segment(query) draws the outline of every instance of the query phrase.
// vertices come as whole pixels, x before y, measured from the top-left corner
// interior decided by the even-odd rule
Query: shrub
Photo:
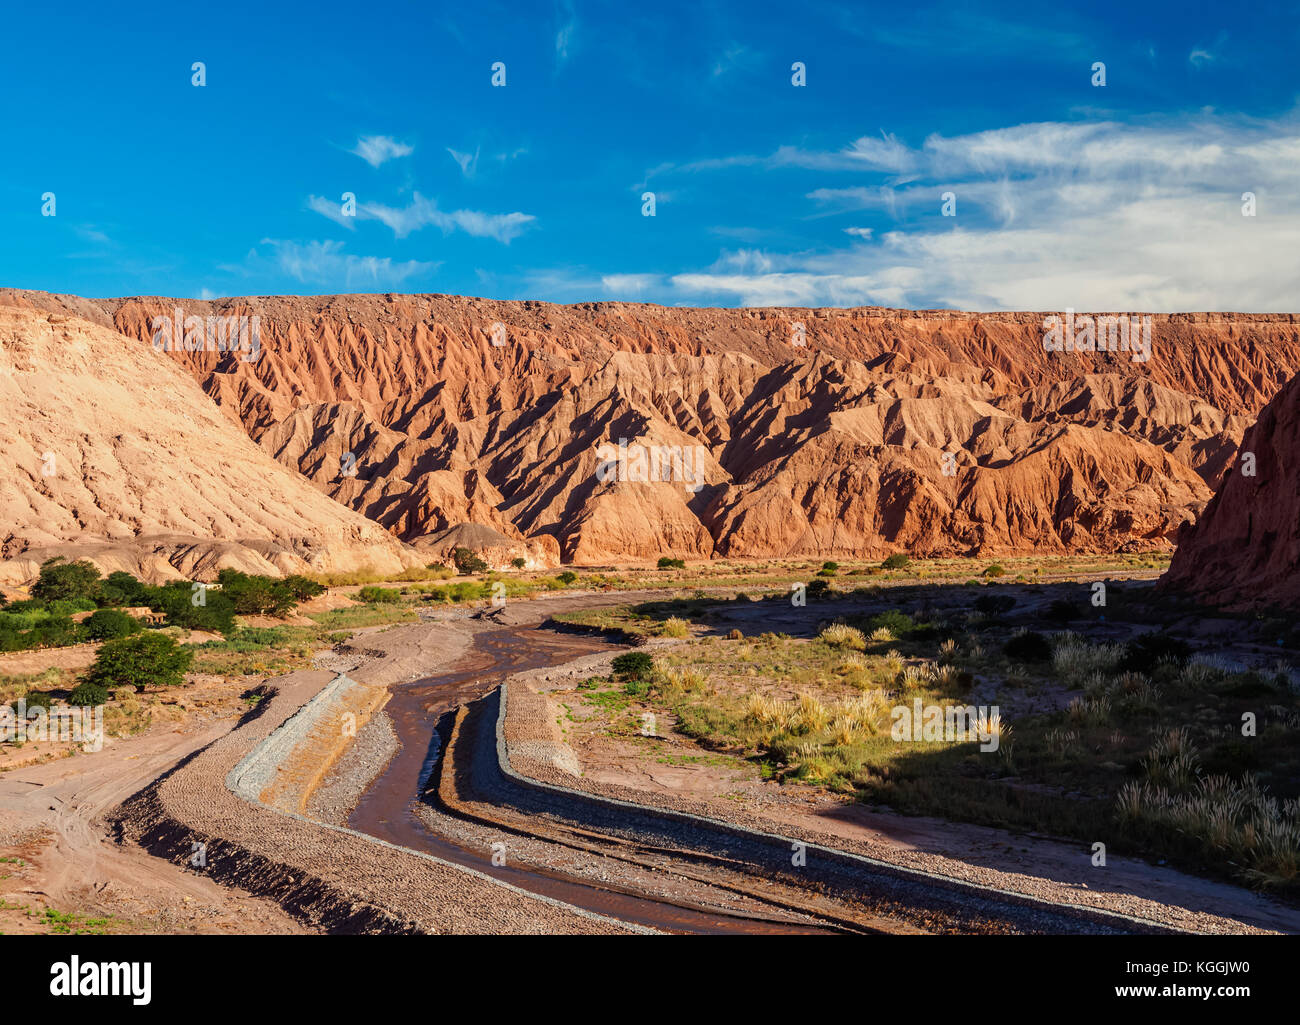
[[[1145,673],[1151,673],[1160,661],[1167,659],[1177,662],[1180,666],[1186,663],[1191,653],[1189,645],[1182,641],[1164,634],[1156,633],[1147,633],[1136,638],[1127,644],[1125,653],[1118,666],[1118,670]]]
[[[647,652],[635,651],[616,656],[613,660],[612,666],[615,676],[621,678],[641,682],[649,681],[654,669],[654,660]]]
[[[816,579],[807,584],[805,592],[805,596],[810,599],[821,599],[828,595],[831,589],[828,581],[821,579]]]
[[[44,608],[51,618],[69,617],[74,613],[93,610],[97,607],[95,603],[89,599],[80,598],[78,599],[59,599],[46,603]]]
[[[23,697],[26,708],[42,708],[47,710],[53,705],[53,700],[52,695],[47,692],[37,691],[27,691]],[[17,707],[16,702],[11,705],[16,711]]]
[[[1052,658],[1052,648],[1046,637],[1039,633],[1028,631],[1012,637],[1003,648],[1004,652],[1011,660],[1019,662],[1045,662]]]
[[[140,632],[143,628],[142,624],[131,616],[116,609],[108,608],[98,610],[85,620],[84,625],[87,634],[91,639],[104,640],[127,636]]]
[[[374,586],[368,586],[360,589],[358,596],[362,602],[380,604],[396,604],[401,602],[401,592],[397,589]]]
[[[1004,576],[1006,572],[1005,568],[1001,564],[993,563],[982,571],[982,576],[988,578],[996,578]]]
[[[671,617],[663,622],[661,631],[664,636],[678,638],[686,637],[689,632],[689,623],[684,619],[677,617]]]
[[[38,648],[61,647],[79,643],[85,639],[86,635],[84,628],[67,617],[56,617],[37,623],[23,637],[26,648]]]
[[[882,568],[887,570],[902,569],[906,568],[910,563],[910,559],[906,554],[900,553],[893,553],[881,563]]]
[[[738,629],[733,628],[728,634],[727,636],[729,640],[741,640],[744,638],[744,634]]]
[[[150,684],[164,687],[180,685],[194,657],[193,650],[179,646],[171,637],[152,631],[108,641],[100,648],[95,662],[82,680],[107,688],[131,686],[141,693]]]
[[[100,571],[91,563],[84,560],[68,563],[59,556],[46,561],[40,568],[38,581],[31,589],[32,597],[42,602],[58,600],[85,599],[93,601],[99,596],[101,580]]]
[[[889,632],[893,638],[903,637],[911,633],[916,629],[916,625],[912,617],[896,609],[892,609],[872,616],[868,621],[868,627],[873,633],[882,629]]]
[[[107,688],[99,684],[84,681],[75,686],[68,696],[67,703],[72,706],[97,706],[105,704],[110,696]]]
[[[567,586],[572,584],[577,581],[578,577],[576,573],[567,570],[557,575],[557,579],[563,584]]]
[[[684,560],[667,557],[658,558],[657,568],[661,570],[672,569],[686,569]]]
[[[1011,611],[1017,603],[1016,599],[1008,595],[982,595],[975,599],[974,607],[977,611],[985,615],[993,617],[1001,616]]]
[[[511,566],[518,570],[524,570],[527,564],[525,559],[521,557],[516,557],[511,560]]]
[[[1083,617],[1083,610],[1078,604],[1064,599],[1053,600],[1043,614],[1043,618],[1053,623],[1064,624]]]
[[[472,575],[486,573],[489,569],[488,565],[481,557],[471,550],[463,547],[457,547],[453,553],[453,562],[457,571],[461,575]]]

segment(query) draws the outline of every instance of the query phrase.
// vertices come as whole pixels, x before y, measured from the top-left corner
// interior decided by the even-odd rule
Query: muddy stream
[[[493,866],[490,850],[466,847],[430,830],[414,813],[416,799],[436,767],[442,745],[435,726],[444,714],[481,696],[517,672],[558,665],[583,655],[611,649],[605,642],[528,627],[511,627],[477,633],[470,651],[444,672],[394,687],[386,708],[401,748],[363,795],[350,817],[349,826],[368,835],[474,869],[524,890],[620,920],[674,933],[728,934],[819,933],[832,931],[808,925],[773,923],[683,908],[648,897],[636,897],[531,866]]]

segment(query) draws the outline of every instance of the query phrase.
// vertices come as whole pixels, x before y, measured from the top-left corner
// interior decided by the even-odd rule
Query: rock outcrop
[[[420,556],[383,528],[328,498],[253,442],[202,393],[190,374],[173,360],[111,330],[67,315],[0,306],[0,467],[0,583],[20,583],[34,578],[42,560],[56,555],[93,560],[104,573],[122,569],[153,581],[180,577],[210,579],[223,567],[274,574],[370,568],[389,573],[420,562]]]
[[[1164,549],[1211,497],[1252,416],[1300,366],[1300,319],[1290,315],[1192,314],[1153,317],[1151,359],[1137,363],[1130,353],[1044,352],[1042,315],[863,309],[676,309],[611,301],[563,306],[442,296],[273,297],[202,301],[143,298],[108,301],[0,290],[0,301],[87,318],[149,350],[156,317],[257,317],[259,354],[201,351],[166,352],[263,450],[318,489],[409,543],[435,537],[463,523],[481,524],[517,544],[543,546],[567,562],[588,564],[718,556],[877,557],[900,549],[926,556]]]
[[[1273,606],[1294,609],[1300,607],[1300,376],[1291,380],[1264,409],[1255,424],[1245,432],[1238,457],[1232,463],[1220,487],[1196,523],[1182,531],[1169,569],[1159,582],[1162,589],[1188,593],[1205,603],[1238,608]]]

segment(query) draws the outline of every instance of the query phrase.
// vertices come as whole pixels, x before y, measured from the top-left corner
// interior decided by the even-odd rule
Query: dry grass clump
[[[1226,775],[1212,775],[1197,779],[1194,785],[1165,786],[1155,782],[1130,782],[1120,789],[1115,807],[1121,821],[1136,832],[1178,836],[1204,856],[1211,856],[1241,866],[1241,875],[1265,886],[1293,887],[1300,881],[1300,800],[1279,801],[1268,795],[1255,778],[1247,774],[1236,780]],[[1170,743],[1167,737],[1161,748],[1162,755],[1168,755]]]
[[[843,624],[836,623],[822,629],[818,636],[819,640],[833,647],[862,651],[866,646],[866,640],[861,631],[856,628]]]
[[[675,638],[682,638],[688,636],[690,624],[684,619],[677,617],[670,617],[661,624],[661,632],[663,636]]]
[[[957,684],[961,672],[955,665],[938,663],[929,667],[929,676],[932,683],[936,686],[943,689],[950,689]]]
[[[897,684],[904,691],[910,691],[922,687],[928,679],[928,673],[919,666],[908,665],[903,667],[897,678]]]
[[[1053,669],[1062,680],[1072,686],[1077,685],[1094,674],[1113,672],[1124,655],[1124,646],[1114,644],[1104,644],[1092,645],[1075,634],[1067,632],[1057,636],[1053,651]]]
[[[1109,720],[1111,712],[1111,704],[1109,699],[1103,692],[1094,696],[1083,698],[1075,697],[1067,707],[1068,716],[1072,722],[1090,726],[1098,726],[1105,725]]]
[[[1177,788],[1186,787],[1199,776],[1199,756],[1186,730],[1180,727],[1169,732],[1157,740],[1141,763],[1150,782],[1158,786]]]

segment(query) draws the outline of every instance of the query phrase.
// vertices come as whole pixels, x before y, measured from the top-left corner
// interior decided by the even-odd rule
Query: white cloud
[[[389,257],[359,256],[343,252],[343,243],[336,241],[313,241],[305,243],[264,238],[261,244],[272,247],[272,262],[278,270],[301,282],[351,288],[359,284],[390,287],[396,286],[414,276],[431,272],[436,269],[437,264],[418,261],[395,262]],[[261,263],[261,255],[255,251],[250,253],[248,263]]]
[[[518,212],[496,214],[466,209],[451,211],[441,210],[435,200],[429,199],[416,192],[410,204],[405,207],[398,208],[376,203],[358,204],[356,219],[379,221],[389,227],[399,239],[428,226],[436,226],[446,234],[458,230],[475,237],[493,238],[507,245],[526,230],[535,220],[535,216]],[[342,218],[338,206],[313,195],[308,202],[310,208],[341,224],[354,218]]]
[[[729,297],[745,305],[784,304],[945,306],[978,309],[1189,311],[1209,310],[1294,311],[1296,251],[1300,251],[1300,200],[1291,183],[1300,149],[1300,117],[1264,122],[1209,115],[1125,124],[1112,122],[1027,124],[955,137],[934,136],[910,149],[887,136],[827,157],[856,151],[882,172],[906,167],[913,180],[897,186],[872,184],[815,189],[807,196],[827,208],[874,211],[897,228],[845,228],[854,238],[843,245],[791,254],[745,250],[725,253],[711,268],[671,277],[670,288],[679,297]],[[957,196],[957,218],[940,217],[941,192],[952,190]],[[1258,215],[1242,217],[1242,193],[1257,195]]]
[[[639,296],[658,285],[661,279],[660,275],[654,274],[612,274],[603,276],[600,280],[601,287],[608,293],[619,295],[628,295]]]
[[[878,139],[867,136],[859,138],[844,151],[846,155],[862,162],[864,166],[897,172],[908,170],[914,166],[916,157],[908,148],[893,135],[882,133],[882,137]]]
[[[448,147],[447,151],[460,167],[463,177],[472,178],[476,174],[480,151],[478,147],[473,154],[459,152]]]
[[[342,211],[342,203],[311,194],[307,201],[308,208],[328,218],[338,224],[351,230],[355,228],[356,217],[350,216],[345,216]]]
[[[377,168],[388,160],[408,156],[413,152],[413,147],[387,136],[365,136],[359,138],[355,147],[350,152],[362,158],[372,166]]]
[[[557,30],[554,42],[556,62],[557,66],[563,65],[569,58],[571,49],[573,48],[578,25],[576,13],[571,2],[564,0],[563,9],[566,19]]]
[[[731,42],[715,62],[711,75],[715,78],[723,76],[734,70],[743,68],[753,64],[759,59],[759,55],[746,45],[736,42]]]

